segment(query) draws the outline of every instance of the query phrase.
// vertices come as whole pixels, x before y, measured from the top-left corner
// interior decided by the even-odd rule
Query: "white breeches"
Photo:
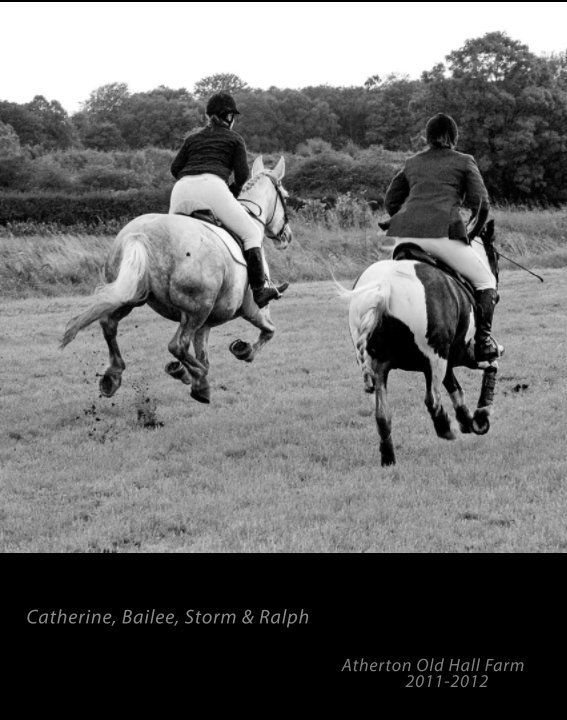
[[[469,245],[462,241],[445,238],[395,238],[395,246],[408,242],[414,243],[452,267],[464,277],[469,280],[476,290],[496,289],[496,279],[492,273],[489,264],[484,248],[480,242]]]
[[[201,174],[184,176],[174,184],[171,195],[169,213],[181,212],[189,215],[193,212],[199,210],[211,210],[222,223],[241,238],[245,250],[261,247],[263,236],[261,229],[252,219],[232,194],[227,185],[220,177],[212,174]]]

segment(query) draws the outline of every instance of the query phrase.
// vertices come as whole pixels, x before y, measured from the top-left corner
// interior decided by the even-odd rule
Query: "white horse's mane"
[[[245,185],[242,188],[241,192],[251,189],[262,176],[270,176],[274,177],[269,170],[265,170],[258,173],[246,181]]]

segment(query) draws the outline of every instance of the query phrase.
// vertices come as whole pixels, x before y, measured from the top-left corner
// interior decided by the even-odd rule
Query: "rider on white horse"
[[[475,358],[477,362],[491,361],[500,356],[499,347],[491,334],[494,307],[497,301],[496,279],[490,270],[484,251],[471,246],[471,240],[480,233],[488,215],[490,205],[487,191],[474,157],[455,151],[458,138],[458,128],[453,118],[440,112],[428,121],[426,128],[427,149],[407,159],[405,166],[392,180],[385,197],[385,208],[391,216],[387,235],[396,238],[396,245],[410,241],[445,262],[471,282],[475,289],[475,300],[478,308],[475,341]],[[464,203],[476,212],[475,224],[468,235],[459,210]]]
[[[230,94],[222,92],[212,96],[205,107],[209,125],[199,131],[191,134],[186,138],[171,166],[171,173],[177,181],[172,191],[169,212],[189,215],[198,210],[211,210],[222,223],[242,240],[244,257],[247,264],[250,284],[255,302],[261,308],[280,296],[288,288],[288,282],[276,287],[268,285],[262,251],[262,231],[236,199],[249,176],[249,171],[245,143],[242,137],[232,129],[238,112],[234,99]],[[230,175],[234,173],[234,182],[227,186]]]

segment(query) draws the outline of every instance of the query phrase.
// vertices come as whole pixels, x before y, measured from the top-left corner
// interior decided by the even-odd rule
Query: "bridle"
[[[258,208],[257,215],[250,207],[244,206],[244,208],[252,218],[260,223],[264,228],[264,234],[269,238],[278,242],[282,242],[282,236],[289,232],[289,222],[285,200],[282,191],[281,183],[271,175],[266,172],[266,175],[272,183],[276,192],[276,196],[272,212],[270,218],[264,222],[261,217],[263,211],[260,205],[254,201],[246,198],[239,198],[239,202],[244,203],[250,203]],[[276,235],[269,227],[275,216],[278,204],[278,199],[281,203],[284,217],[282,227]]]

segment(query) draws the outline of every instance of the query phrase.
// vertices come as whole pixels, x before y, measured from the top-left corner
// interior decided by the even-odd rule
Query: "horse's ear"
[[[279,181],[284,177],[285,173],[285,160],[283,154],[272,172]]]
[[[252,176],[254,176],[261,172],[263,172],[265,168],[264,167],[262,154],[255,159],[255,160],[252,167]]]

